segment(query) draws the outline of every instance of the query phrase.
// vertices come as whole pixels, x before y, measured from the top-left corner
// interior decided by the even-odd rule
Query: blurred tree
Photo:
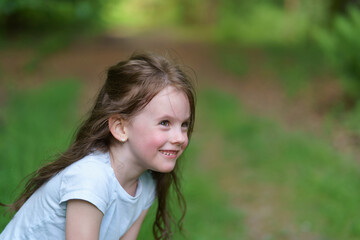
[[[175,0],[175,8],[177,8],[179,13],[179,17],[182,24],[187,25],[193,26],[194,25],[198,25],[215,24],[217,12],[218,4],[219,0],[200,0],[196,1],[188,0]]]
[[[105,1],[97,0],[90,1],[86,0],[61,0],[63,1],[51,0],[0,0],[0,28],[3,34],[7,35],[11,35],[26,32],[43,32],[61,30],[68,28],[84,28],[95,23],[98,18],[98,14],[102,6]]]
[[[333,68],[339,75],[342,81],[347,96],[353,99],[360,99],[360,11],[359,7],[349,7],[354,5],[349,4],[346,8],[346,13],[335,15],[330,28],[326,29],[327,28],[318,29],[314,33],[314,37],[320,47],[323,51],[329,62]]]
[[[350,5],[356,6],[360,6],[360,1],[358,0],[332,0],[330,5],[329,12],[330,19],[333,19],[336,14],[347,14],[347,7]]]

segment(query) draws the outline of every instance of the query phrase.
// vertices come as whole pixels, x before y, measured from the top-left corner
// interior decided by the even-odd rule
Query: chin
[[[164,173],[169,173],[173,171],[174,169],[174,167],[170,168],[168,168],[160,169],[159,172]]]
[[[163,173],[169,173],[173,171],[175,167],[175,164],[170,164],[168,165],[164,166],[166,165],[156,168],[156,170],[155,171]]]

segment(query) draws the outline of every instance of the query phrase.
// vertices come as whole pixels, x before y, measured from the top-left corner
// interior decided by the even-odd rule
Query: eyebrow
[[[161,115],[161,117],[156,118],[160,120],[165,119],[169,119],[173,120],[176,119],[176,118],[170,115],[166,115],[168,114],[164,115]],[[188,117],[183,120],[183,122],[190,121],[191,117],[191,116]]]

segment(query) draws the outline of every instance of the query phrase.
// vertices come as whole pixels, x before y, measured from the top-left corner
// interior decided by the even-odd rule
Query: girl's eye
[[[185,122],[183,123],[182,124],[183,129],[184,128],[188,128],[189,126],[189,122]]]
[[[160,125],[165,126],[166,126],[166,127],[170,125],[169,121],[167,120],[163,120],[165,121],[161,121],[160,124]]]

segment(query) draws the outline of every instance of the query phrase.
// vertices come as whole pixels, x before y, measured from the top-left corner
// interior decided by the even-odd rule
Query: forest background
[[[185,234],[176,233],[174,239],[252,239],[257,240],[288,239],[315,240],[360,239],[360,217],[359,213],[360,192],[359,156],[360,132],[360,0],[259,0],[247,1],[225,0],[172,0],[168,1],[152,0],[62,0],[0,0],[0,201],[8,203],[14,200],[24,184],[21,180],[36,169],[53,155],[66,149],[77,126],[85,114],[104,79],[106,68],[118,61],[127,58],[135,49],[166,52],[192,68],[196,74],[198,94],[198,104],[196,130],[182,163],[183,173],[183,188],[188,204],[188,213],[185,220]],[[139,239],[151,239],[151,225],[154,218],[154,205],[141,231]],[[5,227],[11,216],[1,214],[0,219],[0,231]]]

